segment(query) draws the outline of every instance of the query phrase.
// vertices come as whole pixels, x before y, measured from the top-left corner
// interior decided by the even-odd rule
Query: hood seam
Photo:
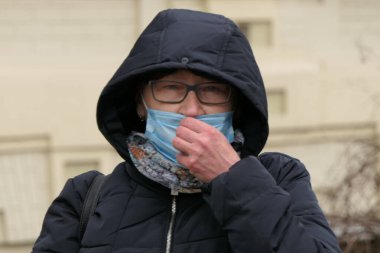
[[[226,21],[225,23],[226,37],[222,48],[221,53],[218,58],[217,63],[218,68],[221,69],[222,69],[224,63],[224,59],[226,54],[227,45],[229,44],[232,33],[230,27]]]
[[[157,64],[161,62],[162,48],[162,41],[164,40],[165,32],[167,28],[167,13],[164,13],[164,15],[162,19],[163,24],[163,28],[160,34],[159,40],[158,43],[159,43],[158,47],[157,60]]]

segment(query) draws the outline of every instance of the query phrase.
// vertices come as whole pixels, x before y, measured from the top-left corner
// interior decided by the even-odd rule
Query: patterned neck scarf
[[[158,152],[157,152],[153,146],[145,136],[143,133],[133,132],[128,136],[127,141],[130,156],[134,164],[138,171],[148,178],[170,189],[174,193],[178,192],[183,193],[196,193],[201,191],[201,187],[204,183],[200,182],[192,175],[190,173],[188,169],[184,167],[175,165],[164,157]],[[235,130],[234,142],[231,144],[239,155],[244,142],[244,138],[240,130]]]

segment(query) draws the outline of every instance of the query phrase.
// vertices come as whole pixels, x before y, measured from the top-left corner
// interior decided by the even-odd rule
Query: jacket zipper
[[[166,248],[165,253],[170,253],[172,242],[173,226],[174,222],[176,213],[176,198],[178,194],[179,193],[173,190],[172,189],[171,196],[172,194],[171,211],[171,215],[170,220],[169,227],[166,239]]]

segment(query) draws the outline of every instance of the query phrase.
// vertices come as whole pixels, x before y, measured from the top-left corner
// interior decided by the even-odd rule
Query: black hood
[[[237,26],[230,20],[220,15],[188,10],[171,9],[160,12],[142,33],[128,56],[103,90],[99,99],[97,109],[97,120],[100,131],[124,159],[129,160],[128,150],[126,144],[126,137],[132,130],[143,132],[145,128],[144,123],[139,120],[136,111],[136,89],[139,84],[147,80],[152,74],[179,69],[186,69],[205,76],[228,83],[236,87],[242,96],[238,96],[239,114],[233,125],[242,130],[245,140],[242,156],[253,155],[258,155],[264,146],[268,136],[267,104],[264,84],[249,43]]]

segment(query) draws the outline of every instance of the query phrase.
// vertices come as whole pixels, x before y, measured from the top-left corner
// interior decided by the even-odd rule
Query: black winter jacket
[[[235,25],[223,16],[185,10],[168,10],[160,12],[139,38],[130,54],[103,91],[99,100],[97,118],[101,132],[126,161],[118,165],[102,187],[99,201],[94,214],[90,219],[82,242],[79,238],[79,221],[84,198],[90,184],[98,172],[89,172],[68,180],[63,190],[48,209],[40,235],[34,246],[33,253],[61,252],[102,253],[165,253],[225,252],[244,253],[252,252],[263,253],[331,253],[340,252],[337,241],[320,208],[311,187],[309,175],[302,163],[295,159],[279,153],[266,153],[259,155],[268,137],[267,106],[263,82],[248,42]],[[203,188],[201,193],[171,195],[170,190],[148,179],[138,172],[130,160],[125,140],[131,130],[144,132],[144,126],[136,115],[135,94],[137,84],[145,81],[150,75],[173,69],[186,69],[234,85],[239,92],[239,117],[235,118],[234,127],[241,129],[245,138],[240,161],[231,167],[229,171],[218,176]]]

